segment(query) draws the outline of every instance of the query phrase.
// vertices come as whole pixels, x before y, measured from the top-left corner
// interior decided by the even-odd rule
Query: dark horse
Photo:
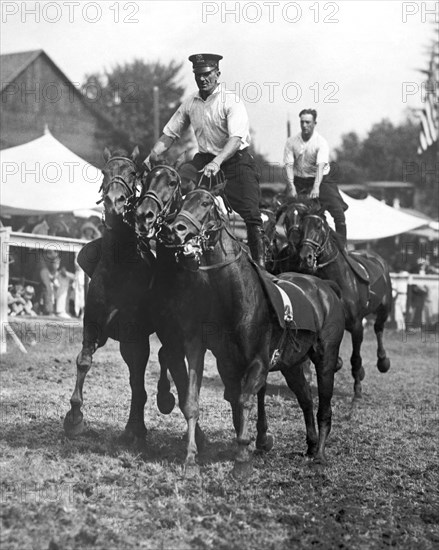
[[[112,156],[109,150],[105,150],[106,164],[104,168],[101,189],[105,215],[105,228],[102,241],[94,241],[84,247],[77,260],[91,277],[85,308],[82,348],[77,358],[77,375],[76,384],[71,400],[71,408],[64,421],[65,432],[71,436],[79,435],[84,429],[82,409],[83,397],[82,393],[85,377],[91,366],[93,355],[98,348],[104,345],[109,337],[119,341],[121,355],[129,367],[132,396],[130,412],[124,435],[128,441],[143,440],[146,434],[144,419],[144,408],[147,396],[144,386],[144,375],[150,352],[149,335],[156,332],[163,345],[159,353],[161,372],[158,387],[157,404],[162,413],[171,413],[175,403],[167,376],[167,369],[171,372],[177,388],[184,392],[187,385],[187,373],[181,340],[177,339],[172,326],[160,314],[156,307],[156,296],[152,288],[155,271],[155,258],[150,250],[144,249],[142,255],[138,253],[136,231],[124,221],[125,208],[129,200],[133,198],[140,183],[140,175],[135,160],[138,153],[137,148],[129,158],[124,151],[116,151]]]
[[[354,379],[354,395],[358,398],[362,396],[361,382],[365,375],[360,352],[363,339],[363,326],[362,321],[368,314],[376,314],[374,329],[377,340],[377,369],[384,374],[390,367],[390,362],[383,345],[383,335],[384,325],[391,311],[392,297],[391,280],[387,264],[379,255],[368,251],[356,251],[348,254],[338,240],[336,233],[329,227],[320,204],[318,200],[298,198],[280,208],[285,212],[284,225],[288,240],[288,249],[285,249],[279,264],[285,266],[293,267],[296,271],[315,274],[322,278],[336,282],[341,289],[346,321],[346,329],[351,333],[353,349],[351,359],[352,375]]]
[[[280,282],[284,290],[301,300],[301,306],[294,310],[293,320],[282,327],[268,297],[266,288],[271,284],[252,261],[231,232],[228,224],[217,203],[216,192],[198,188],[185,195],[182,208],[172,223],[162,228],[159,238],[176,254],[178,262],[170,255],[160,280],[169,298],[169,304],[183,331],[185,351],[189,369],[189,386],[185,407],[185,415],[188,420],[188,445],[185,465],[187,471],[197,470],[195,428],[199,415],[199,393],[202,381],[205,351],[209,348],[216,357],[218,370],[225,387],[224,397],[231,405],[238,446],[234,469],[235,476],[247,476],[251,468],[249,418],[254,396],[258,395],[257,449],[270,450],[273,439],[268,435],[264,404],[266,378],[269,370],[281,370],[290,388],[296,395],[303,412],[306,426],[307,452],[317,462],[325,462],[325,443],[331,427],[333,383],[339,348],[344,329],[344,317],[341,303],[332,287],[318,278],[290,273],[281,275]],[[317,417],[319,433],[317,437],[314,417],[311,390],[302,369],[309,356],[314,363],[317,371],[319,402]],[[313,321],[312,329],[302,329],[302,304]]]

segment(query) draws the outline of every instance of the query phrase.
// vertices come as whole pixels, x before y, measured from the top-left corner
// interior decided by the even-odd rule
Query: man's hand
[[[153,149],[148,156],[147,156],[143,162],[144,165],[150,170],[159,162],[159,158],[157,154]]]
[[[216,174],[220,171],[220,167],[219,164],[214,161],[211,161],[206,165],[202,171],[204,176],[209,178],[212,177],[216,176]]]
[[[319,197],[319,188],[315,186],[313,186],[309,194],[309,197],[313,199],[318,199]]]
[[[296,198],[297,196],[297,191],[294,185],[287,185],[285,190],[285,194],[286,198]]]

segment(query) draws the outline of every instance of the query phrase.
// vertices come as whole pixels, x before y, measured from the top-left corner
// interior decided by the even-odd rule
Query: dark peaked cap
[[[201,73],[210,71],[219,68],[218,63],[224,56],[213,54],[204,53],[202,54],[197,54],[191,55],[188,59],[192,62],[193,66],[193,73]]]

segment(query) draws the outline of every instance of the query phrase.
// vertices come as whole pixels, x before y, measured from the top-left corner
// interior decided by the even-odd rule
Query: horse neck
[[[232,259],[240,253],[241,247],[239,243],[233,238],[231,236],[224,226],[219,233],[219,237],[212,250],[208,249],[204,251],[202,265],[207,267],[227,261]]]

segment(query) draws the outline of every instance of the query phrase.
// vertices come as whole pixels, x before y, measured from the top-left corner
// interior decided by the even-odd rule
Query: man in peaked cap
[[[145,164],[156,163],[159,159],[183,133],[191,123],[194,130],[199,150],[192,160],[181,167],[180,173],[184,192],[190,189],[200,180],[200,172],[209,179],[222,170],[226,180],[225,194],[232,208],[244,219],[247,228],[248,244],[253,259],[260,267],[264,267],[265,254],[260,211],[259,207],[260,193],[259,179],[254,160],[248,150],[250,140],[248,115],[245,106],[237,95],[224,89],[219,83],[220,72],[219,67],[220,55],[203,53],[191,55],[189,59],[193,66],[194,75],[198,90],[184,101],[165,126],[162,135],[153,147],[149,156],[145,160]]]

